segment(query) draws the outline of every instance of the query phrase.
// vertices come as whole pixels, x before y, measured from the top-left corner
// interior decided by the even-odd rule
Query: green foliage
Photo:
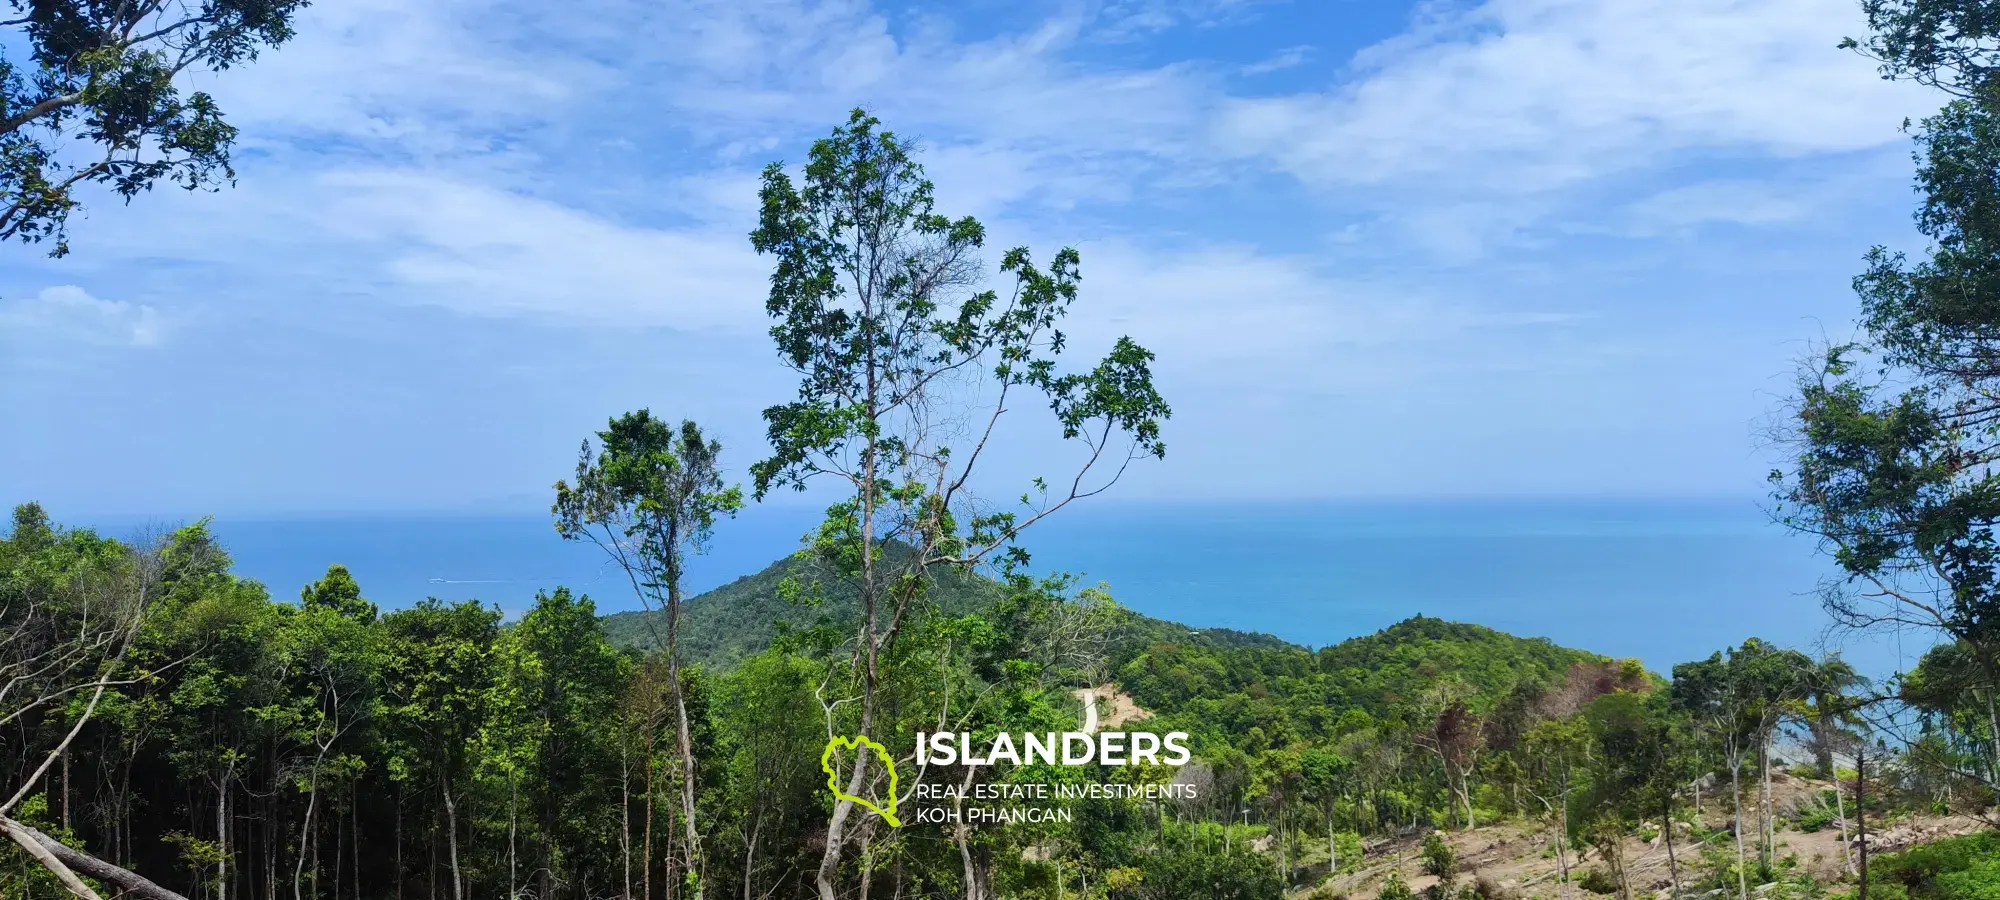
[[[642,599],[677,604],[686,555],[703,549],[719,518],[733,516],[742,504],[740,488],[724,486],[720,472],[720,443],[706,438],[695,422],[683,420],[677,429],[643,409],[614,418],[598,436],[602,451],[595,454],[587,440],[580,449],[574,484],[559,480],[553,510],[557,532],[566,539],[592,541],[607,551],[612,561],[626,569]]]
[[[713,670],[731,667],[780,643],[805,647],[818,637],[851,635],[860,618],[859,592],[852,580],[841,578],[830,565],[807,553],[782,558],[764,569],[684,601],[680,638],[688,661]],[[1299,648],[1271,635],[1219,629],[1197,629],[1119,608],[1109,617],[1106,648],[1113,660],[1157,643],[1219,650]],[[981,612],[1002,616],[1001,604],[1020,592],[1004,583],[956,568],[936,569],[922,600],[940,616],[954,618]],[[614,612],[603,619],[607,637],[617,647],[645,651],[657,650],[664,627],[662,610]],[[883,558],[891,568],[905,564],[913,550],[902,543],[883,547]]]
[[[1429,684],[1451,676],[1470,686],[1473,705],[1484,709],[1521,683],[1539,687],[1559,683],[1573,665],[1603,662],[1603,657],[1556,646],[1543,639],[1522,639],[1478,626],[1417,617],[1376,633],[1312,652],[1297,648],[1157,643],[1138,649],[1118,668],[1118,682],[1146,708],[1169,714],[1205,739],[1240,744],[1254,750],[1359,731],[1375,720],[1408,720]]]
[[[1910,900],[1992,900],[2000,897],[2000,832],[1988,831],[1916,847],[1899,853],[1876,856],[1870,860],[1870,897],[1893,896],[1898,889]]]
[[[1358,870],[1363,862],[1364,846],[1361,835],[1350,830],[1337,833],[1334,846],[1338,854],[1339,862],[1336,873],[1344,873]]]
[[[1416,900],[1416,894],[1402,878],[1399,872],[1391,871],[1377,895],[1377,900]]]
[[[1871,33],[1866,39],[1846,39],[1841,46],[1861,50],[1879,62],[1883,77],[1909,79],[1962,96],[1990,81],[2000,59],[1991,41],[2000,31],[2000,23],[1990,6],[1980,0],[1867,0],[1863,6]]]
[[[66,219],[80,204],[74,190],[81,184],[103,185],[127,201],[163,181],[189,190],[212,189],[233,181],[230,153],[236,134],[206,92],[183,93],[176,77],[186,70],[222,70],[252,61],[261,49],[280,45],[292,36],[292,20],[306,0],[200,0],[183,4],[103,3],[80,0],[9,0],[9,52],[0,59],[0,240],[51,241],[53,257],[67,253]]]
[[[1992,528],[2000,516],[2000,448],[1993,442],[2000,384],[2000,266],[2000,83],[1994,77],[1996,19],[1990,4],[1973,0],[1869,0],[1864,5],[1873,34],[1847,43],[1876,57],[1885,77],[1910,79],[1946,90],[1950,102],[1912,127],[1916,141],[1917,230],[1932,242],[1919,260],[1876,246],[1853,285],[1860,300],[1861,341],[1826,348],[1799,378],[1788,444],[1789,468],[1771,474],[1786,522],[1818,539],[1856,588],[1827,595],[1828,610],[1844,626],[1898,628],[1914,622],[1935,630],[1942,644],[1968,656],[1975,682],[1919,705],[1949,751],[2000,746],[1992,719],[1961,718],[1935,701],[2000,691],[2000,545]],[[1957,789],[1991,795],[1997,758],[1990,748],[1970,760],[1941,759],[1932,768]]]
[[[1455,852],[1438,831],[1427,833],[1422,843],[1420,854],[1424,871],[1428,874],[1441,878],[1447,878],[1457,871],[1457,861]]]
[[[1419,615],[1376,633],[1342,642],[1317,652],[1317,667],[1330,677],[1332,688],[1356,706],[1369,711],[1384,710],[1422,695],[1426,688],[1441,678],[1453,677],[1473,688],[1476,710],[1489,709],[1505,692],[1522,683],[1547,684],[1557,683],[1574,664],[1605,661],[1604,657],[1559,646],[1543,638],[1521,638],[1478,625],[1451,622]]]
[[[107,851],[128,832],[141,837],[128,860],[138,871],[197,893],[225,886],[238,897],[287,892],[379,896],[432,879],[444,894],[578,898],[622,890],[629,853],[635,894],[662,895],[668,882],[715,896],[810,897],[831,801],[815,763],[828,735],[859,731],[849,644],[815,642],[804,625],[718,669],[669,666],[664,656],[618,648],[591,601],[562,588],[545,593],[511,626],[491,605],[430,601],[378,615],[351,574],[336,566],[287,604],[237,577],[203,524],[182,529],[147,553],[52,526],[38,509],[23,508],[0,550],[0,591],[43,618],[15,618],[31,641],[54,642],[85,608],[114,609],[133,573],[161,572],[122,672],[76,745],[72,803],[37,794],[23,809],[66,839]],[[1194,801],[1077,803],[1074,821],[967,830],[910,827],[868,836],[872,895],[936,896],[960,892],[968,859],[999,896],[1279,898],[1286,880],[1319,876],[1327,853],[1344,873],[1363,863],[1363,838],[1449,822],[1458,789],[1423,738],[1437,733],[1440,697],[1461,721],[1479,815],[1527,813],[1568,829],[1566,848],[1626,836],[1639,823],[1673,817],[1673,786],[1718,760],[1677,697],[1635,667],[1489,632],[1417,619],[1355,644],[1316,653],[1261,639],[1199,635],[1138,617],[1068,578],[967,580],[978,596],[948,607],[949,566],[912,607],[899,642],[878,654],[875,734],[903,765],[910,735],[946,723],[969,732],[1074,730],[1080,715],[1071,687],[1097,681],[1109,659],[1190,694],[1177,706],[1157,708],[1146,729],[1195,731],[1198,759],[1185,769],[1001,766],[972,773],[976,782],[1184,782],[1201,786]],[[789,560],[760,577],[773,594],[815,593],[850,626],[857,621],[836,559]],[[0,737],[11,770],[23,770],[65,730],[73,709],[33,709]],[[1378,693],[1380,708],[1353,705],[1337,688],[1371,680],[1415,690]],[[47,879],[0,864],[0,887],[42,895]],[[1450,873],[1449,845],[1433,832],[1422,854],[1430,871]],[[1498,887],[1459,879],[1426,895],[1493,897]],[[845,886],[863,878],[857,847],[833,874]],[[1388,635],[1406,637],[1435,660],[1426,672]],[[690,754],[678,750],[676,698],[686,701]],[[1264,716],[1290,707],[1311,712],[1310,728]],[[1527,678],[1511,685],[1466,682],[1463,675]],[[924,778],[956,785],[965,773],[932,769]],[[1982,869],[1948,882],[1952,890],[1976,888]],[[297,850],[301,835],[320,844],[321,862]],[[1368,674],[1321,671],[1323,658]]]
[[[801,636],[810,631],[848,635],[859,622],[860,606],[856,584],[837,575],[829,565],[807,554],[784,557],[757,573],[743,577],[685,601],[680,638],[688,661],[712,669],[728,668],[767,649],[786,636]],[[989,609],[1006,595],[1005,587],[977,575],[944,568],[934,575],[934,584],[924,595],[940,615],[954,617]],[[659,635],[664,635],[663,611],[619,612],[605,617],[606,636],[616,646],[647,651],[658,650]],[[898,565],[911,551],[905,546],[893,545],[884,551],[890,565]]]
[[[1421,892],[1420,897],[1424,900],[1474,900],[1475,894],[1471,885],[1462,887],[1449,879],[1444,879],[1429,886]]]
[[[1836,824],[1837,815],[1830,797],[1823,799],[1821,805],[1804,806],[1793,819],[1793,827],[1803,833],[1812,833],[1820,831]],[[1832,794],[1828,791],[1822,794]]]
[[[1177,848],[1173,852],[1148,856],[1140,865],[1141,880],[1138,884],[1112,897],[1136,900],[1278,900],[1284,896],[1283,885],[1267,859],[1238,845],[1229,848],[1198,843]]]

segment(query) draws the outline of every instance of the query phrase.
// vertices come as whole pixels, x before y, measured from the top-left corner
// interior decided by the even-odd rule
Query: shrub
[[[1817,802],[1800,810],[1794,819],[1794,825],[1800,831],[1806,833],[1816,832],[1834,824],[1836,820],[1835,808],[1836,798],[1833,791],[1818,791]]]
[[[1284,892],[1282,882],[1267,858],[1239,845],[1233,847],[1185,846],[1175,851],[1147,857],[1140,864],[1140,881],[1126,891],[1111,894],[1119,900],[1175,900],[1198,897],[1220,900],[1281,900]]]
[[[1869,895],[1872,900],[1907,897],[1911,900],[2000,900],[2000,832],[1986,832],[1937,842],[1871,860]]]
[[[1357,870],[1363,862],[1365,853],[1362,838],[1357,832],[1338,832],[1335,837],[1335,843],[1339,858],[1338,872],[1349,872]]]
[[[1584,890],[1595,894],[1608,895],[1617,893],[1619,888],[1616,878],[1605,869],[1593,868],[1586,871],[1582,879],[1577,884]]]
[[[1480,900],[1513,900],[1515,893],[1487,875],[1481,874],[1475,878],[1472,887],[1472,894]]]
[[[1468,884],[1461,887],[1448,880],[1435,883],[1420,893],[1421,900],[1479,900],[1475,886]]]
[[[1439,832],[1434,831],[1426,835],[1422,845],[1421,854],[1423,869],[1426,873],[1441,878],[1446,878],[1456,871],[1456,862],[1455,853]]]
[[[1416,894],[1401,877],[1399,873],[1391,872],[1377,896],[1377,900],[1416,900]]]
[[[1961,871],[1940,874],[1936,880],[1940,896],[1956,898],[1960,900],[2000,900],[2000,858],[1986,858],[1972,861],[1969,867]]]

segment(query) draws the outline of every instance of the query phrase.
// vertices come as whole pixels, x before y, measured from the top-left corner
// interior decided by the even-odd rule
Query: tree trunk
[[[1766,733],[1760,748],[1761,787],[1761,803],[1760,854],[1762,870],[1759,877],[1765,877],[1774,867],[1773,847],[1775,836],[1773,817],[1774,801],[1771,784],[1770,734]]]
[[[815,882],[820,900],[839,900],[833,881],[846,839],[846,824],[855,807],[853,801],[844,797],[836,801],[829,823],[826,847],[815,875]],[[846,792],[849,796],[858,796],[863,787],[867,763],[871,755],[865,752],[856,752],[854,768]],[[872,699],[864,695],[861,732],[865,735],[872,724]]]
[[[303,884],[308,857],[313,841],[313,827],[316,811],[318,762],[316,761],[309,779],[308,802],[301,826],[299,850],[295,863],[293,890],[294,900],[304,900]]]
[[[1662,824],[1670,872],[1671,900],[1680,900],[1680,882],[1673,840],[1674,822],[1671,817],[1673,805],[1671,796],[1664,803]]]
[[[1555,849],[1558,862],[1558,871],[1559,885],[1558,894],[1559,898],[1567,898],[1569,893],[1570,879],[1567,855],[1567,829],[1566,812],[1559,817],[1560,821],[1555,839]]]
[[[1329,843],[1329,863],[1328,878],[1332,877],[1338,873],[1338,861],[1337,839],[1333,806],[1330,802],[1326,812]]]
[[[653,838],[655,783],[655,755],[654,724],[649,720],[646,753],[646,767],[642,858],[644,862],[642,877],[643,900],[652,900],[651,881],[654,867]]]
[[[669,683],[676,714],[678,752],[682,766],[682,801],[686,843],[690,869],[695,875],[696,894],[697,900],[705,895],[707,879],[697,823],[695,788],[697,774],[688,715],[680,674],[677,643],[677,634],[680,593],[678,571],[669,580],[667,665]]]
[[[629,742],[621,739],[620,748],[621,778],[620,782],[621,814],[620,845],[623,869],[623,884],[622,897],[626,900],[631,900],[632,872],[630,801]]]
[[[1813,716],[1808,719],[1807,724],[1812,737],[1812,747],[1814,754],[1816,772],[1822,777],[1832,778],[1834,773],[1833,729],[1822,704]]]
[[[508,829],[508,863],[509,869],[508,892],[508,900],[515,900],[519,893],[517,844],[518,822],[518,776],[510,766],[509,780],[510,784],[509,818]]]
[[[668,827],[663,831],[666,847],[664,856],[667,866],[663,880],[663,894],[667,900],[679,900],[680,871],[677,853],[677,834],[673,826],[673,810],[669,808],[668,813],[670,820]]]
[[[228,803],[230,774],[234,763],[233,758],[219,779],[218,800],[216,815],[216,829],[219,851],[217,870],[217,900],[227,900],[229,881],[229,824]]]
[[[977,769],[967,766],[960,790],[954,800],[954,812],[959,813],[959,820],[953,827],[953,838],[961,858],[964,900],[986,900],[981,893],[977,869],[969,840],[970,828],[962,820],[963,798],[967,795]]]
[[[860,879],[858,900],[868,900],[872,883],[873,857],[873,828],[865,829],[860,841]]]
[[[30,826],[0,815],[0,831],[13,840],[27,853],[45,866],[74,894],[87,900],[98,900],[98,896],[78,879],[79,874],[115,885],[126,895],[141,900],[188,900],[182,896],[124,868],[108,863],[66,845]]]
[[[1734,819],[1732,830],[1734,834],[1739,887],[1739,900],[1747,900],[1747,877],[1744,870],[1745,860],[1742,831],[1744,824],[1741,807],[1740,770],[1740,754],[1731,752],[1727,761],[1731,771],[1732,797]]]
[[[878,498],[878,438],[869,438],[861,453],[859,504],[860,568],[858,586],[861,616],[857,654],[862,664],[862,692],[859,725],[862,736],[869,734],[874,722],[877,681],[876,615],[880,592],[876,571],[874,523]],[[822,858],[814,878],[820,900],[839,900],[833,881],[846,842],[846,825],[856,806],[852,800],[842,799],[836,801],[830,819]],[[873,356],[867,362],[864,413],[871,421],[877,421],[879,389]],[[858,751],[846,794],[860,796],[870,754]]]
[[[1859,887],[1857,900],[1868,900],[1868,853],[1865,817],[1865,765],[1866,747],[1864,742],[1858,747],[1856,755],[1857,786],[1857,809],[1856,816],[1859,850]]]
[[[341,867],[342,857],[345,850],[345,833],[344,824],[337,814],[337,809],[333,815],[335,822],[335,842],[333,858],[333,888],[331,894],[332,900],[340,900],[343,871]],[[317,884],[317,870],[314,880]]]
[[[1621,897],[1625,900],[1633,900],[1631,881],[1626,864],[1622,841],[1615,841],[1611,846],[1611,856],[1616,873]]]
[[[438,843],[435,838],[438,828],[436,811],[433,810],[429,820],[428,838],[426,842],[429,860],[428,871],[428,897],[432,900],[437,900],[439,880],[438,869]]]
[[[1835,788],[1837,820],[1840,831],[1844,870],[1850,875],[1855,875],[1854,851],[1849,834],[1848,820],[1845,813],[1844,796],[1840,784],[1836,776],[1834,783]]]
[[[457,837],[457,829],[454,800],[449,782],[441,782],[443,798],[447,817],[449,863],[452,879],[452,900],[465,900]]]
[[[760,811],[755,818],[755,824],[746,843],[746,849],[743,876],[743,900],[753,900],[753,888],[755,861],[764,817]]]

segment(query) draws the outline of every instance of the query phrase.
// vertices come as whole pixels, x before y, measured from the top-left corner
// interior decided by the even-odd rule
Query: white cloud
[[[168,322],[153,306],[96,298],[79,286],[61,285],[43,288],[34,297],[0,303],[0,336],[35,348],[67,343],[107,347],[151,348],[160,345],[168,335]]]
[[[612,221],[548,201],[423,173],[393,170],[331,174],[321,182],[339,197],[326,212],[326,224],[331,234],[369,247],[393,296],[485,316],[527,315],[558,322],[599,325],[639,325],[743,331],[759,327],[768,269],[750,248],[744,230],[662,230]]]
[[[1238,73],[1248,76],[1260,75],[1292,68],[1302,65],[1310,58],[1313,48],[1301,45],[1284,49],[1260,61],[1241,67]]]
[[[1177,448],[1207,442],[1216,466],[1239,463],[1232,427],[1287,417],[1257,478],[1310,491],[1354,479],[1342,466],[1363,443],[1412,468],[1478,434],[1519,435],[1526,466],[1566,478],[1583,451],[1551,436],[1636,409],[1629,397],[1670,396],[1741,419],[1734,372],[1758,369],[1756,341],[1776,346],[1837,291],[1798,286],[1763,253],[1822,223],[1859,249],[1880,208],[1905,202],[1907,167],[1867,172],[1849,194],[1791,195],[1801,173],[1898,156],[1896,122],[1936,100],[1876,80],[1869,64],[1832,46],[1859,25],[1851,0],[1478,0],[1426,6],[1409,34],[1362,52],[1337,77],[1298,91],[1308,69],[1255,80],[1245,75],[1303,61],[1297,29],[1230,32],[1228,62],[1185,53],[1186,42],[1106,47],[1171,29],[1255,22],[1256,5],[1225,0],[1059,0],[1007,7],[997,22],[1055,11],[1022,27],[977,20],[992,4],[940,5],[914,18],[879,0],[576,0],[558,5],[499,0],[354,0],[311,7],[293,44],[207,81],[242,134],[241,187],[215,195],[164,191],[76,222],[75,257],[19,261],[28,286],[76,282],[183,314],[190,301],[230,305],[226,340],[273,332],[304,348],[338,347],[341,369],[311,370],[330,392],[429,341],[567,341],[575,371],[610,372],[639,403],[690,400],[643,367],[697,348],[701,375],[737,387],[770,373],[768,356],[742,352],[762,330],[768,264],[748,248],[757,168],[774,158],[798,165],[809,143],[862,104],[923,147],[943,212],[987,219],[993,247],[1081,245],[1084,295],[1070,328],[1081,361],[1124,333],[1154,349],[1177,410]],[[152,307],[97,300],[73,287],[0,306],[0,340],[157,344],[167,332]],[[598,390],[523,397],[505,375],[523,354],[467,355],[402,380],[434,397],[481,389],[497,420],[541,430],[564,404],[605,404]],[[1720,220],[1761,226],[1735,250],[1747,277],[1707,282],[1688,276],[1718,245],[1643,240]],[[1652,417],[1630,427],[1631,445],[1676,440],[1697,427]],[[431,425],[442,447],[501,433]],[[1740,456],[1738,421],[1701,439]],[[649,325],[727,333],[721,339],[635,332]],[[85,409],[60,385],[40,394],[52,409]],[[1741,191],[1744,172],[1769,173],[1774,189]],[[1723,347],[1714,335],[1738,327],[1754,337]],[[278,352],[236,366],[293,366]],[[187,359],[189,371],[222,372],[214,361]],[[1660,479],[1709,462],[1662,465]],[[1382,440],[1328,440],[1351,428]],[[549,336],[547,323],[596,326]],[[1859,194],[1895,196],[1864,209]]]
[[[1807,214],[1817,198],[1805,196],[1805,190],[1797,185],[1775,185],[1765,182],[1742,180],[1713,180],[1661,191],[1632,204],[1628,210],[1639,234],[1652,234],[1680,230],[1710,223],[1769,226],[1796,222]]]
[[[1895,141],[1901,117],[1934,101],[1907,86],[1882,82],[1866,61],[1834,48],[1840,38],[1863,27],[1850,0],[1491,0],[1466,12],[1442,13],[1416,32],[1363,53],[1346,83],[1321,92],[1266,98],[1233,98],[1225,104],[1218,140],[1232,152],[1270,158],[1306,183],[1324,186],[1379,186],[1515,197],[1552,191],[1605,175],[1644,169],[1691,150],[1733,150],[1780,157],[1852,151]]]
[[[589,58],[532,51],[501,36],[512,19],[502,7],[466,0],[440,0],[414,5],[392,0],[350,0],[336,4],[315,4],[302,11],[294,40],[263,55],[253,66],[195,77],[202,87],[214,92],[247,146],[334,140],[356,142],[327,150],[386,150],[426,159],[492,154],[505,131],[565,117],[589,91],[602,89],[612,76]]]
[[[1171,28],[1187,25],[1210,27],[1241,19],[1268,0],[1109,0],[1098,13],[1097,36],[1100,40],[1131,40]]]
[[[1066,327],[1086,346],[1105,346],[1118,335],[1130,335],[1178,369],[1203,373],[1204,381],[1247,380],[1301,387],[1328,387],[1409,377],[1411,367],[1472,335],[1505,329],[1554,327],[1569,324],[1575,316],[1556,310],[1494,308],[1469,299],[1450,299],[1420,285],[1342,277],[1311,258],[1265,254],[1246,246],[1201,246],[1186,250],[1156,250],[1119,241],[1083,245],[1083,286],[1074,323]],[[1366,365],[1335,370],[1332,358],[1366,355]]]

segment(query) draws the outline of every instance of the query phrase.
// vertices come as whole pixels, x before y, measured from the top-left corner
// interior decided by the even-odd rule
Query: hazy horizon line
[[[1552,493],[1436,494],[1356,494],[1303,497],[1242,496],[1093,498],[1077,505],[1071,515],[1126,508],[1230,508],[1259,507],[1271,509],[1472,506],[1497,507],[1551,505],[1574,507],[1639,505],[1704,507],[1735,506],[1769,508],[1771,498],[1768,494]],[[198,513],[183,512],[75,509],[43,502],[51,518],[58,523],[88,519],[128,522],[191,523],[204,518],[244,521],[286,521],[362,519],[519,519],[548,517],[547,507],[523,502],[498,501],[448,505],[395,507],[299,507],[291,508],[219,507]],[[810,513],[825,509],[825,503],[793,498],[778,498],[746,505],[745,512]],[[10,501],[9,508],[33,500]]]

